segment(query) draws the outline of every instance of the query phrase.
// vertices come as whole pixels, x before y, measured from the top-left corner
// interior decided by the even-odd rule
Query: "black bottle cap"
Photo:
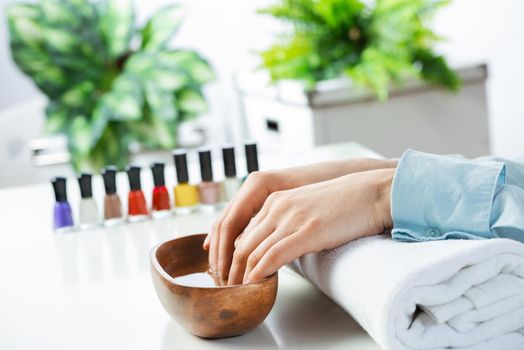
[[[116,178],[117,168],[113,166],[108,166],[102,170],[102,178],[103,176],[105,190],[107,195],[111,195],[116,193]]]
[[[154,186],[156,187],[160,187],[165,186],[165,180],[164,169],[165,165],[164,163],[156,162],[151,165],[152,175],[153,173]]]
[[[51,180],[53,187],[55,195],[55,198],[57,202],[67,202],[66,182],[66,178],[62,177],[56,177]]]
[[[257,144],[255,143],[248,143],[246,144],[245,145],[245,153],[246,157],[247,169],[248,173],[251,173],[259,170],[258,161]]]
[[[126,171],[128,176],[129,182],[130,190],[133,191],[141,190],[140,171],[142,169],[138,166],[130,165],[126,167]]]
[[[199,151],[199,161],[200,165],[201,177],[203,182],[209,182],[213,181],[212,161],[211,160],[211,151],[209,150],[203,150]]]
[[[236,168],[235,151],[234,147],[230,146],[227,146],[222,149],[223,160],[224,168],[224,173],[226,177],[236,177]]]
[[[78,181],[80,189],[81,197],[82,198],[84,199],[93,197],[92,196],[92,174],[88,173],[83,173],[78,176]]]
[[[173,152],[175,166],[176,170],[177,182],[180,183],[188,183],[189,181],[188,169],[187,162],[186,152],[183,150],[178,150]]]

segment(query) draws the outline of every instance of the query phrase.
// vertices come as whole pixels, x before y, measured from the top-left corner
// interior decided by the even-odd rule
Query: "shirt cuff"
[[[490,218],[494,195],[500,186],[504,185],[505,177],[505,168],[503,163],[497,162],[485,162],[481,163],[462,158],[433,155],[408,149],[402,156],[396,170],[392,185],[391,196],[391,213],[393,221],[392,237],[396,240],[405,241],[421,241],[451,239],[483,239],[492,237],[490,229]]]

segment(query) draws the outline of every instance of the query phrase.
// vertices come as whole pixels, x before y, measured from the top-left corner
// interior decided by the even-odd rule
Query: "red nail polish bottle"
[[[140,167],[131,165],[126,168],[126,171],[128,175],[130,190],[128,197],[128,221],[133,222],[144,220],[148,218],[148,212],[144,195],[141,189],[140,172]]]
[[[152,196],[152,213],[153,217],[157,218],[164,217],[171,215],[171,207],[170,202],[169,193],[165,185],[164,167],[164,163],[155,163],[151,166],[154,182],[154,186]]]

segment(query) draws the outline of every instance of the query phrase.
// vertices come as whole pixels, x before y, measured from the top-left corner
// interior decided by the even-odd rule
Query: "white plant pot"
[[[401,87],[391,89],[389,99],[381,103],[368,91],[352,86],[350,81],[343,79],[319,83],[314,92],[306,93],[301,84],[290,82],[279,83],[275,86],[262,85],[244,77],[238,80],[238,86],[241,96],[249,137],[256,139],[263,151],[293,151],[317,145],[347,141],[356,141],[387,157],[398,157],[407,148],[442,154],[457,153],[472,157],[489,154],[488,119],[486,101],[487,66],[479,65],[456,70],[464,83],[461,90],[455,94],[438,87],[429,86],[418,80],[409,80]]]

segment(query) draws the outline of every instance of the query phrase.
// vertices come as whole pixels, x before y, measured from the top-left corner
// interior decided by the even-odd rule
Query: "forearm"
[[[288,189],[307,185],[337,178],[346,175],[359,172],[381,169],[394,169],[397,165],[399,161],[395,160],[370,158],[358,158],[355,159],[332,161],[325,162],[291,168],[267,171],[268,175],[277,180],[273,182],[275,186],[274,191]]]

